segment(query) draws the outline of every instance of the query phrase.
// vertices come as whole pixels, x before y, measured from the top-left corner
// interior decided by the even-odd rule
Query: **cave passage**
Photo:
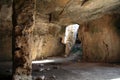
[[[120,25],[120,0],[0,0],[0,80],[99,80],[120,80]]]
[[[72,54],[81,49],[80,44],[81,46],[80,41],[78,38],[78,30],[80,26],[77,24],[71,24],[73,25],[68,25],[66,28],[65,32],[64,43],[66,45],[65,52],[65,56],[67,56],[72,53]],[[81,53],[83,52],[78,52]]]

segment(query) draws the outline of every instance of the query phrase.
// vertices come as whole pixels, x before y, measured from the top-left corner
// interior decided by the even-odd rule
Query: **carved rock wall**
[[[65,30],[65,26],[76,23],[81,24],[86,24],[85,22],[89,22],[88,24],[91,26],[97,19],[95,18],[99,18],[106,14],[119,13],[120,9],[120,1],[118,0],[95,0],[90,0],[86,1],[82,6],[82,0],[40,0],[36,0],[36,4],[34,4],[35,8],[35,26],[31,27],[33,28],[28,31],[34,31],[30,34],[33,35],[29,37],[29,43],[30,41],[29,48],[32,53],[32,59],[39,59],[42,57],[52,56],[57,55],[63,55],[65,51],[65,46],[66,45],[62,44],[62,39],[64,36]],[[0,60],[10,60],[12,55],[12,36],[11,38],[12,30],[12,0],[1,0],[0,3],[0,52]],[[24,19],[25,15],[24,17],[24,14],[20,14],[23,15],[23,16],[18,18],[18,23],[20,23],[20,24],[23,22],[25,23],[26,20],[32,20],[28,18],[30,17]],[[17,10],[18,12],[20,7],[21,11],[25,10],[23,9],[25,8],[21,8],[23,4],[24,5],[25,5],[23,0],[16,2],[20,5],[17,5],[18,10]],[[107,33],[102,33],[105,34],[107,37],[107,34],[111,33],[111,30],[115,31],[112,29],[106,34]],[[98,20],[95,25],[100,24]],[[90,29],[94,31],[94,27]],[[23,21],[20,20],[21,18]],[[107,24],[108,23],[104,24],[107,25]],[[22,24],[22,25],[26,25],[24,24]],[[18,28],[20,27],[18,26],[17,26]],[[99,28],[102,29],[102,28],[103,27]],[[117,35],[116,31],[114,34],[116,33]],[[103,58],[102,58],[103,60],[105,59]],[[101,22],[103,21],[102,19]],[[110,23],[112,22],[111,20]],[[91,39],[92,41],[92,36]]]
[[[32,34],[33,34],[33,29],[35,21],[34,18],[34,13],[35,7],[34,9],[35,0],[14,0],[13,5],[13,33],[14,31],[13,38],[14,36],[13,40],[14,40],[13,44],[14,48],[13,46],[14,51],[13,56],[13,80],[32,80],[32,75],[31,77],[32,69],[32,55],[30,47]]]
[[[120,62],[120,57],[119,59],[120,53],[120,26],[119,27],[120,15],[118,14],[114,14],[112,15],[105,15],[101,18],[87,22],[81,25],[80,29],[79,30],[79,39],[81,40],[83,49],[83,60],[87,61],[100,62]]]
[[[12,0],[0,0],[0,61],[2,61],[11,60],[12,56]]]
[[[59,56],[57,55],[62,56],[65,52],[65,46],[62,42],[62,35],[65,33],[62,33],[62,28],[59,26],[51,23],[47,23],[36,21],[36,23],[34,29],[33,35],[32,42],[30,46],[32,53],[33,60],[34,59],[40,59],[44,57],[55,56]]]

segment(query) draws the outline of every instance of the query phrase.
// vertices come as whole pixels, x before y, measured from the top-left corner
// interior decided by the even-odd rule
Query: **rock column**
[[[32,34],[32,29],[34,25],[34,5],[35,1],[33,0],[14,0],[13,3],[13,46],[14,44],[13,49],[13,80],[32,80],[31,74],[32,70],[32,59],[31,55],[32,56],[30,48],[30,43],[31,39],[30,41]]]

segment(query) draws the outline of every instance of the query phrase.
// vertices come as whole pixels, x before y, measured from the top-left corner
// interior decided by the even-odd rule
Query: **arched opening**
[[[69,38],[72,38],[74,44],[77,36],[77,32],[79,28],[79,25],[77,24],[71,24],[73,25],[69,25],[66,27],[65,34],[64,43],[66,43],[70,40],[72,40]]]
[[[65,57],[66,57],[70,55],[74,55],[73,54],[77,56],[78,54],[80,56],[82,54],[81,43],[79,39],[78,38],[78,30],[80,26],[77,24],[73,24],[69,25],[66,27],[64,41],[65,46],[66,44],[65,53]]]
[[[61,56],[57,56],[47,57],[47,59],[37,60],[32,61],[33,64],[37,64],[40,63],[38,64],[43,63],[41,64],[45,63],[43,64],[50,63],[62,63],[72,61],[80,60],[80,59],[82,55],[81,43],[79,39],[78,38],[78,33],[79,25],[77,24],[71,24],[73,25],[68,25],[65,29],[64,36],[65,37],[61,40],[64,45],[65,45],[65,49],[64,54],[61,58]]]

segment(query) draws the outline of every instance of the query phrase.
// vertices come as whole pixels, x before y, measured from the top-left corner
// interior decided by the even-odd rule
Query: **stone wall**
[[[14,43],[13,41],[13,51],[14,49],[13,58],[13,80],[32,80],[32,75],[31,77],[32,69],[32,52],[30,47],[32,35],[33,33],[33,28],[35,24],[34,25],[35,21],[35,17],[34,19],[35,13],[34,15],[35,7],[34,9],[35,5],[35,0],[14,0],[13,3],[14,3],[13,6],[13,30],[14,34],[11,36],[15,37],[13,39]]]
[[[38,0],[36,3],[36,8],[35,23],[35,27],[33,28],[34,32],[33,30],[33,35],[31,47],[33,58],[34,59],[40,59],[44,57],[55,56],[59,56],[57,55],[62,56],[65,52],[65,46],[62,42],[62,36],[64,36],[65,31],[65,27],[59,25],[52,22],[50,22],[50,15],[46,14],[48,13],[46,12],[50,10],[43,11],[45,10],[42,10],[45,5],[42,4],[42,2],[45,2],[41,0],[41,1]],[[44,1],[46,2],[46,4],[51,2],[47,1]],[[49,6],[49,4],[47,5],[45,6]]]
[[[0,0],[0,61],[2,61],[11,60],[12,56],[12,0]]]
[[[105,15],[101,18],[87,22],[81,25],[80,29],[79,30],[79,39],[81,40],[83,49],[83,60],[87,61],[100,62],[120,62],[120,57],[119,59],[120,53],[120,25],[119,27],[120,15],[118,14],[112,14],[110,15]]]
[[[31,30],[33,30],[32,36],[29,38],[30,43],[29,47],[32,54],[32,59],[39,59],[42,57],[64,55],[65,50],[65,46],[62,42],[62,38],[66,35],[64,35],[65,31],[65,26],[76,23],[81,24],[86,27],[81,27],[80,33],[83,38],[79,38],[85,40],[82,40],[84,45],[82,46],[84,47],[83,51],[87,57],[88,53],[95,55],[93,54],[98,53],[98,55],[103,56],[99,59],[94,56],[94,58],[90,56],[89,57],[92,62],[95,58],[96,61],[105,61],[106,57],[106,51],[103,49],[108,49],[106,47],[97,50],[90,46],[93,44],[96,44],[95,48],[101,46],[108,46],[105,44],[109,44],[109,46],[114,44],[117,46],[111,47],[108,48],[114,53],[114,57],[117,58],[117,56],[119,52],[119,51],[117,47],[119,47],[119,40],[118,38],[119,36],[117,32],[119,32],[118,30],[116,31],[113,26],[120,26],[116,25],[112,25],[115,23],[112,21],[117,19],[113,18],[113,16],[111,17],[114,20],[112,20],[107,17],[101,17],[105,14],[119,13],[120,5],[118,4],[120,4],[119,0],[101,0],[89,0],[84,3],[84,5],[81,5],[82,1],[78,0],[74,1],[75,0],[36,0],[36,4],[34,4],[35,8],[35,17],[34,15],[35,21],[35,26],[33,26]],[[12,6],[12,0],[0,0],[0,61],[3,60],[11,60],[12,54]],[[16,3],[20,4],[16,7],[21,9],[21,11],[25,9],[20,5],[24,5],[24,0],[20,0],[22,1]],[[23,23],[25,21],[24,17],[19,17],[19,19],[23,19]],[[105,37],[105,41],[100,40]],[[103,41],[99,44],[98,42],[99,40]],[[91,26],[97,26],[92,28],[91,27]],[[109,53],[109,57],[111,54],[113,53]],[[109,21],[107,22],[102,22],[104,21]],[[85,47],[83,46],[88,46],[87,48]],[[90,28],[88,28],[88,24],[89,26]],[[110,37],[110,41],[108,40]],[[89,46],[90,48],[89,50],[88,48]],[[96,4],[93,6],[91,5]],[[30,20],[29,18],[26,19]],[[103,27],[101,26],[105,26],[105,27]],[[108,27],[106,27],[106,26],[110,26]],[[108,57],[107,60],[109,60]],[[116,61],[115,58],[114,61]],[[95,31],[97,30],[98,32]],[[117,51],[118,51],[118,52],[114,52]]]
[[[40,1],[41,3],[37,4],[35,4],[36,6],[36,11],[35,24],[36,24],[34,28],[33,26],[33,35],[30,40],[31,44],[30,46],[33,58],[34,59],[40,59],[42,57],[52,56],[59,55],[63,55],[65,51],[65,46],[66,45],[62,44],[62,37],[63,37],[65,32],[65,28],[64,26],[60,26],[56,24],[49,22],[50,19],[49,18],[50,16],[45,14],[43,10],[42,11],[41,13],[41,9],[43,9],[44,5],[38,5],[45,1]],[[0,3],[0,52],[1,50],[0,55],[0,61],[5,60],[11,60],[12,56],[12,28],[13,30],[12,25],[12,0],[1,0]],[[23,3],[24,2],[20,1],[18,6],[17,7],[19,7],[21,5],[23,5]],[[61,4],[61,6],[63,6],[62,3],[58,3],[56,4]],[[36,2],[36,3],[40,2],[38,1]],[[56,6],[52,7],[52,8],[56,8],[54,7]],[[63,2],[66,3],[66,1]],[[49,5],[49,0],[48,3]],[[51,8],[50,9],[51,11]]]

